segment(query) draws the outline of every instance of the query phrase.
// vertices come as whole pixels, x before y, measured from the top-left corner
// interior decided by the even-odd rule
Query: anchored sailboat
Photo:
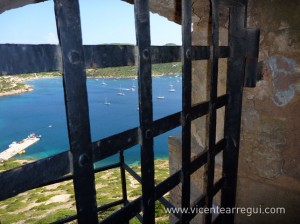
[[[116,94],[120,96],[125,96],[125,94],[122,89],[120,85],[120,91]]]
[[[106,96],[104,104],[106,105],[110,105],[111,104],[107,99],[107,98]]]
[[[170,84],[169,87],[170,87],[168,91],[171,92],[175,92],[176,91],[172,84]]]

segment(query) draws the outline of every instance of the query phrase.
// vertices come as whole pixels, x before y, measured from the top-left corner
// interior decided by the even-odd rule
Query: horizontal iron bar
[[[94,162],[99,161],[113,155],[117,153],[121,150],[124,150],[138,144],[138,127],[131,129],[100,140],[92,143],[94,154]]]
[[[205,60],[209,59],[210,55],[210,47],[208,46],[195,46],[193,47],[192,48],[192,59],[195,60]]]
[[[124,203],[124,200],[122,199],[117,201],[116,201],[103,205],[98,207],[97,210],[98,212],[107,210],[108,209],[114,207],[118,205],[120,205]]]
[[[115,163],[108,165],[96,168],[94,171],[94,173],[96,173],[104,171],[111,169],[117,168],[121,166],[121,163],[117,162],[119,163]]]
[[[216,101],[216,109],[218,109],[228,104],[228,94],[224,94],[226,95],[219,96]]]
[[[6,75],[43,72],[62,71],[62,59],[60,47],[56,45],[43,44],[39,45],[21,44],[0,44],[0,75]],[[96,68],[115,67],[136,65],[136,46],[132,45],[84,45],[85,68]],[[151,46],[151,58],[152,64],[161,63],[180,62],[181,58],[180,51],[181,53],[181,46]],[[210,46],[192,46],[192,60],[205,60],[209,59],[210,51]],[[219,50],[220,57],[229,57],[229,47],[225,46],[221,46]]]
[[[103,211],[116,206],[119,205],[120,205],[124,203],[124,200],[122,199],[117,201],[116,201],[103,205],[104,206],[99,206],[97,209],[98,212]],[[52,223],[54,224],[58,224],[67,223],[71,221],[73,221],[77,219],[77,215],[72,215],[74,216],[70,216],[66,218],[59,220],[55,222]]]
[[[173,114],[162,118],[154,121],[153,124],[153,135],[156,136],[160,135],[177,127],[181,125],[181,112],[178,112]]]
[[[137,173],[126,164],[125,163],[125,168],[140,184],[142,180],[142,179]],[[162,197],[158,199],[165,207],[170,208],[174,208],[174,207],[168,200],[163,197]]]
[[[100,223],[102,224],[121,223],[123,222],[121,221],[129,220],[137,215],[141,210],[142,209],[141,204],[142,198],[140,197],[136,198],[136,199],[112,214]]]
[[[54,180],[50,180],[49,182],[46,182],[41,185],[37,187],[36,188],[54,184],[66,181],[73,179],[73,175],[67,175],[65,176],[64,176]],[[115,168],[120,167],[120,163],[115,163],[113,164],[112,164],[105,166],[97,168],[94,171],[94,173],[96,173],[104,171]]]
[[[77,213],[76,215],[73,215],[59,220],[54,222],[51,223],[53,224],[59,224],[68,223],[77,219],[78,217]]]
[[[194,105],[191,109],[191,116],[192,120],[193,120],[205,115],[206,114],[208,114],[209,110],[209,101],[207,101]],[[217,98],[216,103],[216,109],[218,109],[224,106],[228,103],[228,95],[226,94]]]
[[[180,62],[181,54],[180,56],[181,46],[151,46],[151,63],[154,64],[172,62]]]
[[[194,210],[201,207],[204,207],[205,203],[205,199],[206,195],[205,194],[201,196],[197,202],[196,200],[196,204],[195,202],[191,209],[191,210],[195,209]],[[188,220],[192,220],[197,214],[196,212],[191,212],[188,215],[187,213],[187,218]],[[177,223],[179,223],[178,221]]]
[[[207,162],[207,156],[208,150],[206,150],[199,155],[192,161],[190,167],[189,172],[190,176],[192,174]],[[215,147],[214,156],[215,156],[221,151],[225,148],[226,144],[226,139],[222,138],[219,142],[216,143]]]
[[[205,200],[206,194],[203,194],[192,206],[190,210],[190,211],[194,210],[194,211],[198,208],[204,207],[205,205]],[[221,189],[223,185],[223,181],[224,179],[222,178],[220,179],[214,184],[213,189],[214,195]],[[192,212],[188,214],[188,220],[192,220],[197,214],[196,212],[192,213]],[[179,224],[181,222],[175,222]],[[180,216],[180,214],[177,215]]]
[[[204,165],[207,161],[207,150],[206,150],[199,155],[191,162],[190,167],[190,171],[189,169],[190,174],[194,173],[197,170]]]
[[[128,204],[124,207],[115,212],[100,223],[103,223],[101,224],[120,223],[122,219],[123,220],[129,220],[138,214],[142,209],[141,204],[142,200],[141,196]],[[174,174],[166,179],[155,187],[155,200],[157,200],[162,197],[162,196],[173,188],[180,183],[181,174],[180,170]]]
[[[60,48],[58,45],[52,45],[44,44],[40,45],[18,44],[0,44],[0,73],[3,75],[41,72],[60,71],[62,70],[62,58]],[[136,46],[132,45],[84,45],[85,68],[96,68],[115,67],[135,65],[136,63]],[[159,63],[176,62],[180,61],[180,46],[154,46],[150,49],[155,53],[151,55],[152,63]]]
[[[138,127],[134,128],[92,143],[93,145],[94,154],[95,162],[104,159],[117,153],[121,150],[125,150],[139,143],[138,140]],[[164,117],[153,122],[153,137],[157,136],[171,130],[181,125],[181,112],[178,112],[165,117]],[[191,113],[192,115],[192,119],[198,118],[208,113],[209,101],[202,103],[198,104],[192,107]],[[228,95],[223,95],[218,97],[216,103],[216,109],[220,108],[226,105],[228,100]]]
[[[223,176],[222,178],[220,178],[216,183],[215,181],[213,192],[214,197],[220,190],[223,186],[224,178]]]
[[[226,146],[226,139],[224,138],[222,139],[217,143],[216,143],[214,151],[214,156],[215,156],[223,150]]]
[[[209,102],[207,101],[194,105],[191,109],[191,119],[194,120],[201,117],[201,116],[205,116],[204,115],[208,114],[209,108]]]
[[[165,207],[166,208],[171,209],[169,210],[175,209],[175,206],[168,201],[165,197],[161,197],[159,200]],[[176,213],[177,214],[173,214],[178,218],[180,218],[180,215]]]
[[[37,187],[51,180],[54,180],[66,174],[70,173],[70,169],[69,152],[64,152],[54,156],[48,157],[10,170],[6,171],[0,173],[0,201],[4,200],[8,198],[16,195],[23,192]]]
[[[70,172],[70,162],[68,156],[68,152],[64,152],[59,154],[43,159],[0,173],[0,200],[4,200],[11,197],[28,190],[52,184],[69,180],[73,178],[73,175],[64,176]],[[138,128],[134,128],[118,134],[93,143],[94,150],[95,162],[99,161],[117,153],[121,150],[126,149],[135,145],[138,144]],[[180,113],[177,113],[158,120],[154,122],[154,136],[156,136],[170,130],[175,127],[180,126],[179,121]],[[102,167],[95,170],[95,172],[99,172],[108,169],[114,168],[120,165],[117,163],[104,168]],[[219,97],[220,101],[218,107],[223,105],[226,101],[225,96]],[[175,123],[165,126],[163,123],[168,120],[174,121]],[[220,143],[216,145],[216,153],[223,148],[217,145],[224,144],[225,143]],[[192,162],[192,167],[195,166],[196,161]],[[33,177],[34,181],[28,181],[28,179],[32,179]],[[198,117],[194,113],[194,118]],[[198,168],[190,168],[193,170]]]
[[[177,171],[177,172],[170,176],[160,183],[155,187],[155,200],[159,199],[160,198],[165,194],[168,192],[180,183],[181,179],[181,171]]]

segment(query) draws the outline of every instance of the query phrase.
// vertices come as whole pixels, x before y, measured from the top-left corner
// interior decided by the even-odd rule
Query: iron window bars
[[[255,86],[255,71],[257,60],[259,31],[255,29],[246,29],[246,0],[211,0],[212,46],[192,46],[191,29],[192,0],[181,0],[182,16],[182,46],[150,46],[149,0],[135,0],[135,15],[137,46],[115,45],[82,46],[79,6],[78,0],[54,0],[56,20],[60,46],[48,45],[32,45],[4,44],[0,45],[0,70],[2,74],[13,74],[62,70],[70,150],[23,166],[0,173],[0,201],[28,190],[68,180],[73,180],[75,193],[77,215],[56,222],[63,223],[77,219],[79,223],[98,223],[97,213],[114,206],[124,204],[122,208],[105,219],[101,223],[128,223],[131,218],[136,216],[144,223],[154,223],[155,201],[160,200],[166,207],[174,207],[162,196],[178,185],[182,183],[182,196],[181,205],[185,208],[193,208],[202,206],[211,207],[214,195],[221,190],[221,207],[234,207],[235,203],[242,95],[242,86]],[[86,85],[85,68],[92,68],[122,66],[138,64],[139,106],[140,126],[91,143],[90,126]],[[151,63],[159,63],[176,62],[181,60],[182,64],[183,89],[182,94],[182,111],[154,121],[152,109],[152,96]],[[153,138],[181,125],[182,127],[182,169],[158,184],[154,184],[154,163]],[[123,199],[97,207],[94,174],[105,170],[120,167]],[[191,104],[192,60],[211,60],[210,100],[196,105]],[[209,114],[209,147],[191,162],[191,123],[193,119]],[[207,178],[206,191],[194,204],[190,205],[190,176],[206,163]],[[218,6],[229,7],[229,46],[219,46],[219,25]],[[124,161],[123,151],[137,144],[141,144],[141,176],[135,173]],[[218,58],[228,58],[227,94],[217,97]],[[130,202],[127,198],[125,170],[142,183],[142,196]],[[216,109],[226,106],[224,138],[216,143]],[[222,178],[214,182],[215,155],[223,150],[223,173]],[[234,214],[220,214],[213,221],[210,213],[205,218],[205,223],[234,223]],[[121,157],[118,163],[95,169],[93,163],[118,153]],[[187,223],[192,220],[195,214],[176,214],[179,223]],[[138,215],[142,210],[143,216]]]

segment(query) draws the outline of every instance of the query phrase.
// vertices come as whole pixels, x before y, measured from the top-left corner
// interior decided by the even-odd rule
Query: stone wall
[[[244,88],[240,153],[238,177],[237,206],[262,208],[269,207],[285,207],[286,215],[256,215],[248,216],[240,214],[236,216],[236,223],[296,223],[300,218],[299,208],[300,194],[300,121],[299,117],[300,101],[300,77],[299,73],[300,55],[300,31],[298,27],[300,4],[294,1],[286,2],[275,0],[249,0],[248,11],[248,22],[247,27],[252,28],[257,27],[261,29],[259,58],[260,64],[260,79],[257,83],[257,88]],[[210,31],[208,13],[209,1],[198,0],[193,3],[193,45],[205,45],[210,43],[209,35]],[[193,62],[193,104],[207,99],[209,74],[207,62]],[[207,125],[206,118],[193,122],[192,129],[193,141],[202,147],[196,147],[199,153],[207,144],[206,133],[205,129]],[[227,30],[228,19],[226,10],[221,10],[220,15],[220,45],[228,45]],[[224,93],[226,84],[226,60],[220,60],[218,95]],[[203,188],[203,182],[201,175],[201,170],[198,176],[193,178],[192,187],[196,183],[198,193]],[[222,138],[223,112],[218,113],[218,136]],[[170,139],[170,156],[176,152],[174,148],[174,139]],[[218,157],[216,171],[220,174],[220,166],[222,162]],[[193,222],[199,223],[200,217]],[[177,159],[181,156],[177,154]]]
[[[300,58],[300,32],[298,28],[300,4],[293,1],[285,2],[277,0],[250,0],[248,11],[248,26],[261,28],[259,60],[261,67],[261,74],[262,80],[258,81],[256,88],[244,90],[241,139],[238,180],[237,206],[264,207],[285,207],[286,215],[254,215],[250,217],[239,215],[235,218],[237,223],[296,223],[300,218],[299,208],[300,194],[300,121],[299,117],[300,101],[300,76],[299,72]]]

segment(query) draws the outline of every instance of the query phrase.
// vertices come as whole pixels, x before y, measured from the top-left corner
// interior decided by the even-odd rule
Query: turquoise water
[[[15,141],[19,141],[23,139],[33,132],[42,136],[41,140],[27,149],[25,154],[16,156],[16,158],[27,159],[38,159],[43,158],[68,150],[69,146],[66,122],[62,82],[62,78],[49,78],[29,81],[27,83],[33,86],[34,91],[17,95],[0,97],[0,152],[6,149],[11,142]],[[138,99],[137,80],[133,79],[88,79],[87,83],[92,140],[95,141],[134,127],[138,126]],[[181,76],[177,75],[165,76],[153,78],[153,98],[154,120],[181,110]],[[171,135],[180,134],[180,129],[178,128],[155,138],[155,158],[164,158],[168,157],[167,143],[167,137]],[[129,163],[139,162],[139,145],[127,150],[125,154],[126,161]],[[116,157],[112,157],[100,163],[104,165],[113,161]],[[175,91],[169,93],[170,85],[174,87]],[[164,95],[165,99],[156,99],[160,95]],[[120,92],[124,93],[124,97],[117,94]],[[107,106],[105,102],[111,103]]]

